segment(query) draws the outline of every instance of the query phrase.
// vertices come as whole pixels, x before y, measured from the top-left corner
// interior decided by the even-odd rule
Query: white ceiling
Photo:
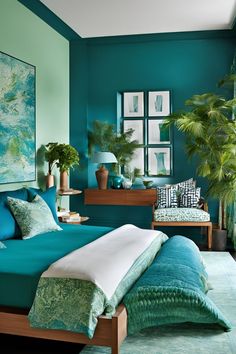
[[[236,13],[236,0],[39,0],[45,5],[70,27],[83,38],[138,34],[159,33],[193,31],[231,29]]]

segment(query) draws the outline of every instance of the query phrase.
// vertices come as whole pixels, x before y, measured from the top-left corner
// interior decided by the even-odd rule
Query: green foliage
[[[189,157],[197,156],[198,160],[198,165],[197,172],[199,176],[205,177],[209,180],[209,185],[207,195],[217,198],[222,202],[226,203],[230,203],[235,200],[236,192],[236,121],[232,118],[234,109],[236,105],[236,98],[230,100],[212,93],[207,93],[200,95],[195,95],[185,102],[185,105],[189,107],[189,111],[171,114],[167,119],[167,125],[173,124],[186,135],[186,150]]]
[[[51,174],[52,170],[55,166],[59,168],[60,172],[65,172],[63,171],[69,172],[69,169],[79,165],[79,155],[77,151],[74,147],[69,144],[61,144],[49,142],[45,147],[46,149],[45,154],[45,158],[49,165],[49,174]]]
[[[136,141],[138,140],[132,140],[132,136],[134,131],[133,129],[129,129],[128,131],[117,134],[114,125],[103,121],[94,120],[93,125],[93,129],[88,132],[89,150],[90,156],[94,150],[98,149],[101,151],[107,151],[111,152],[116,156],[119,166],[124,166],[128,164],[132,159],[135,150],[136,148],[143,146]]]

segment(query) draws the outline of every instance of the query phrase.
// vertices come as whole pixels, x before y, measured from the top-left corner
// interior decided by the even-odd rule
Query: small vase
[[[54,186],[54,175],[52,175],[48,173],[46,177],[46,188],[50,188],[50,187]]]
[[[114,176],[113,179],[113,188],[116,189],[120,189],[122,186],[123,177],[121,176]]]
[[[68,175],[67,171],[63,171],[61,172],[60,173],[60,189],[61,191],[65,191],[69,189],[68,184]]]
[[[107,189],[108,175],[108,170],[103,166],[102,166],[95,172],[98,186],[98,189],[103,189],[101,190]]]

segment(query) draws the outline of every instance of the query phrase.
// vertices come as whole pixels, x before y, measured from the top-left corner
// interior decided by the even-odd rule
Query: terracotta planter
[[[225,251],[227,244],[227,232],[226,230],[214,229],[213,228],[212,239],[212,250],[215,251]]]
[[[69,189],[68,184],[68,173],[65,171],[61,172],[60,173],[60,190],[65,191]]]
[[[50,187],[54,186],[54,175],[48,174],[47,174],[46,179],[46,188],[50,188]]]

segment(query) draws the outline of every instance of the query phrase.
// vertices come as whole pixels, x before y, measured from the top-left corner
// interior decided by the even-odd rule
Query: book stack
[[[62,216],[62,221],[65,222],[80,222],[81,220],[80,214],[78,213],[70,212],[69,214]]]

